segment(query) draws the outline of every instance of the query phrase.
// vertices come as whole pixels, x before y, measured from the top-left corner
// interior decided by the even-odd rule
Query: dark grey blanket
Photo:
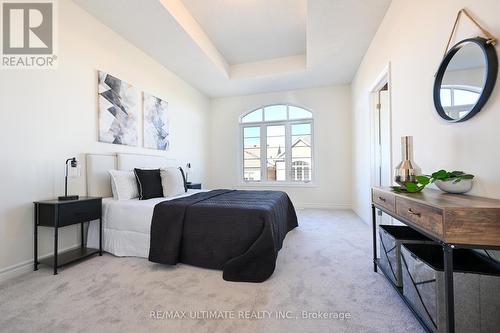
[[[153,262],[174,265],[180,262],[206,268],[223,270],[223,279],[230,281],[263,282],[274,272],[277,255],[288,232],[298,226],[295,210],[287,194],[283,192],[270,191],[214,190],[209,192],[198,193],[190,196],[160,203],[155,206],[151,226],[151,238],[149,260]]]

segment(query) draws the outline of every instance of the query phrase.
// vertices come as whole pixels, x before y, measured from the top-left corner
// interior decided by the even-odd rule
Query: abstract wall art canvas
[[[144,147],[159,150],[169,150],[169,134],[167,114],[168,103],[165,101],[148,93],[144,92],[143,97],[143,107]]]
[[[137,89],[126,82],[106,73],[99,71],[98,76],[99,122],[99,142],[127,145],[132,146],[137,146],[138,140],[138,105],[139,95]]]

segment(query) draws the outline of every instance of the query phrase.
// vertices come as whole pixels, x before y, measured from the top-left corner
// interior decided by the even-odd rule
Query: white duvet
[[[104,198],[102,202],[103,234],[103,250],[117,256],[134,256],[147,258],[149,254],[150,238],[150,229],[154,206],[161,202],[191,195],[206,190],[193,190],[189,189],[187,193],[170,198],[157,198],[145,200],[132,199],[130,200],[115,200],[112,198]],[[98,222],[93,221],[89,226],[87,243],[89,247],[99,248],[99,235]]]

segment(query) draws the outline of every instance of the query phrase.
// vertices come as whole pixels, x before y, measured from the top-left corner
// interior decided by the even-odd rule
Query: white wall
[[[32,260],[33,246],[33,201],[62,195],[63,190],[64,162],[66,158],[89,152],[122,152],[163,155],[177,159],[184,164],[189,160],[195,167],[194,181],[205,181],[208,163],[209,99],[167,70],[70,1],[59,1],[59,66],[57,70],[8,70],[0,72],[0,148],[1,153],[0,172],[1,195],[0,206],[0,273]],[[141,90],[148,91],[168,101],[171,136],[171,148],[169,153],[97,142],[97,69],[105,71],[136,86]],[[68,247],[77,242],[77,229],[69,227],[60,237],[60,248]],[[41,256],[52,250],[51,230],[42,230],[40,248]],[[85,179],[83,175],[80,179],[70,184],[71,193],[85,194]]]
[[[497,16],[500,11],[500,3],[496,0],[420,0],[393,0],[391,5],[368,50],[352,84],[353,120],[353,208],[365,221],[369,221],[370,207],[370,155],[369,90],[380,73],[391,62],[392,92],[392,127],[393,165],[400,161],[400,136],[411,134],[414,138],[414,152],[415,160],[426,174],[441,168],[462,170],[476,174],[474,189],[471,193],[489,197],[500,198],[500,154],[497,147],[500,142],[498,127],[500,123],[500,90],[497,85],[489,101],[480,113],[469,121],[457,124],[450,124],[443,121],[436,115],[433,104],[432,93],[434,75],[441,61],[446,43],[456,15],[460,8],[465,7],[495,36],[500,37],[500,21]],[[480,35],[479,31],[463,16],[455,42],[465,38]]]
[[[269,189],[286,191],[297,206],[302,207],[350,207],[351,192],[351,119],[350,86],[331,86],[311,89],[213,99],[211,106],[211,169],[210,185],[214,187],[256,189],[249,186],[241,186],[239,177],[240,173],[238,162],[239,154],[239,116],[247,112],[264,105],[280,103],[289,103],[304,107],[314,112],[314,134],[316,175],[314,187],[269,187]]]

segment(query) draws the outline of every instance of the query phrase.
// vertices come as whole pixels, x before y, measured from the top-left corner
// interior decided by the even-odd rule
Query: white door
[[[375,110],[375,181],[376,186],[382,186],[387,187],[392,185],[392,172],[391,165],[390,142],[391,135],[390,130],[390,115],[389,92],[386,86],[377,92],[377,104]],[[392,218],[388,215],[379,211],[377,215],[379,224],[392,224]]]

